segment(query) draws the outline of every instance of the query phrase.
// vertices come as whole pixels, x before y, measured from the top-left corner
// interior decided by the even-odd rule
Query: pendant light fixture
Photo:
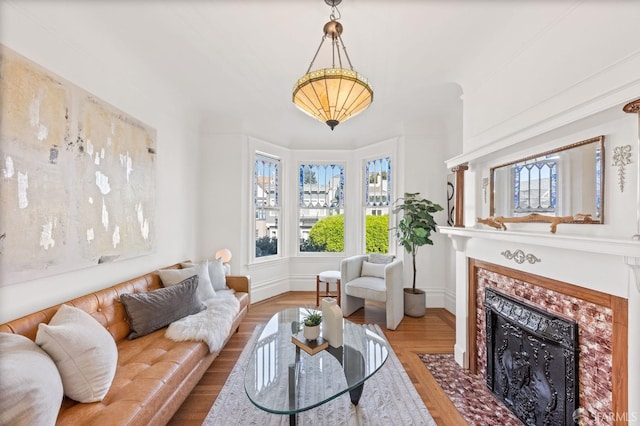
[[[332,130],[340,123],[358,114],[368,108],[373,100],[373,91],[368,79],[354,70],[341,37],[343,26],[338,21],[341,17],[337,7],[343,0],[324,0],[327,5],[331,6],[330,21],[323,26],[324,35],[305,75],[298,80],[293,89],[293,101],[297,107],[314,118],[326,123]],[[332,68],[311,69],[324,43],[328,38],[331,43]],[[342,60],[344,55],[350,69],[343,68]]]

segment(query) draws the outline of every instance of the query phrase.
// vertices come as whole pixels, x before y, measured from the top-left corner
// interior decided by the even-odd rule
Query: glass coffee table
[[[343,346],[339,348],[329,347],[311,356],[291,342],[291,335],[297,333],[307,308],[290,308],[274,315],[265,326],[255,345],[253,352],[248,362],[245,375],[245,390],[252,403],[262,410],[272,413],[290,416],[290,424],[295,425],[297,413],[322,405],[349,391],[352,404],[357,405],[360,399],[365,381],[381,368],[388,356],[388,345],[385,339],[374,332],[362,326],[343,319]]]

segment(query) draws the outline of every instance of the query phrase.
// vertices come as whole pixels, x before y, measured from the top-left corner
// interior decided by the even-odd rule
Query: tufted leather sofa
[[[106,328],[115,339],[118,350],[118,364],[114,380],[104,400],[96,403],[79,403],[65,397],[56,424],[63,425],[94,424],[99,425],[164,425],[169,421],[218,354],[210,352],[205,342],[175,342],[165,337],[163,329],[133,340],[126,339],[130,331],[126,311],[119,299],[121,294],[144,292],[163,287],[157,273],[153,272],[77,298],[65,303],[87,311]],[[57,305],[0,325],[0,332],[18,333],[34,340],[40,323],[48,323],[60,305]],[[250,301],[250,287],[249,278],[244,276],[227,276],[227,286],[235,290],[240,303],[240,310],[233,323],[229,337],[237,330],[249,307]],[[180,268],[178,264],[169,268]]]

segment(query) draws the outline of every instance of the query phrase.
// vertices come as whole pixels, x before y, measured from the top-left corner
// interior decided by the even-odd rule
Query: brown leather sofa
[[[109,391],[103,401],[94,403],[79,403],[67,398],[63,401],[56,424],[65,425],[94,424],[99,425],[164,425],[169,421],[218,354],[209,352],[207,344],[199,341],[175,342],[165,337],[163,329],[133,340],[126,339],[130,331],[126,311],[119,299],[121,294],[145,292],[163,287],[157,273],[153,272],[66,302],[89,313],[103,325],[115,339],[118,350],[118,363],[115,376]],[[57,305],[0,325],[0,332],[18,333],[34,340],[40,323],[48,323],[60,305]],[[250,285],[248,276],[226,276],[227,286],[235,290],[240,303],[240,310],[235,319],[227,340],[236,332],[250,305]],[[180,268],[178,264],[170,268]]]

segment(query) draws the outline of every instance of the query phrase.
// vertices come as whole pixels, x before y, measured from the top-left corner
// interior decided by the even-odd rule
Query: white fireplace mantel
[[[617,239],[555,234],[550,233],[546,234],[518,231],[506,231],[472,228],[448,227],[437,227],[440,232],[449,236],[452,240],[454,249],[459,252],[465,252],[468,239],[475,238],[518,244],[522,244],[582,252],[623,257],[624,262],[633,272],[637,289],[640,293],[640,240],[636,237],[629,239]]]
[[[439,232],[446,234],[453,240],[466,240],[470,238],[476,238],[501,241],[510,243],[523,244],[577,251],[608,255],[615,255],[640,259],[640,241],[631,239],[614,239],[556,234],[549,233],[545,234],[531,232],[513,231],[503,231],[486,229],[449,227],[438,227]],[[460,251],[464,251],[466,245],[462,244]]]

